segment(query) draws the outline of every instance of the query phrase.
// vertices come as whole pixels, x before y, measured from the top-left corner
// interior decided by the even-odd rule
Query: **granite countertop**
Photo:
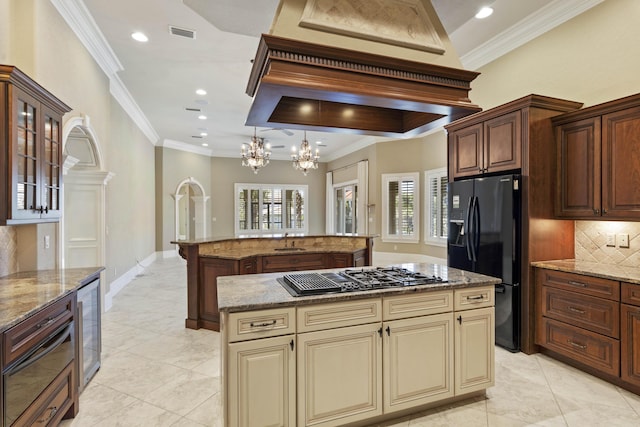
[[[85,268],[76,268],[53,270],[45,270],[15,273],[7,276],[0,277],[0,333],[15,325],[35,312],[47,306],[68,294],[88,283],[104,269],[104,267],[89,267]]]
[[[355,247],[355,248],[336,245],[326,245],[328,246],[314,247],[309,247],[301,248],[298,250],[278,250],[274,248],[262,246],[263,247],[235,249],[222,249],[209,252],[203,251],[199,254],[202,257],[209,257],[235,259],[239,259],[256,256],[290,255],[320,253],[328,253],[332,252],[339,253],[353,253],[367,248],[365,247]]]
[[[566,259],[564,260],[556,260],[532,262],[531,265],[535,267],[586,275],[607,279],[632,283],[640,284],[640,268],[636,267],[625,266],[614,264],[606,264],[589,261],[583,261],[572,259]]]
[[[212,237],[188,240],[174,240],[169,243],[185,246],[199,245],[205,243],[221,242],[225,241],[242,240],[278,239],[279,240],[284,237],[284,233],[280,234],[257,236],[236,237],[232,236]],[[287,235],[291,238],[301,237],[310,238],[326,237],[359,238],[372,238],[379,237],[379,235],[334,235],[317,235],[307,234],[309,235],[290,233]]]
[[[299,297],[293,296],[276,280],[287,273],[272,273],[218,277],[218,305],[219,311],[236,312],[280,307],[333,302],[381,296],[397,295],[407,293],[444,290],[492,285],[502,283],[499,278],[492,277],[448,267],[443,265],[427,263],[409,263],[396,266],[413,271],[418,271],[431,275],[442,277],[448,283],[441,283],[400,288],[393,288],[375,291],[339,293]],[[315,272],[339,272],[345,269],[329,269],[325,270],[304,271],[304,273]],[[367,269],[376,267],[364,267]]]

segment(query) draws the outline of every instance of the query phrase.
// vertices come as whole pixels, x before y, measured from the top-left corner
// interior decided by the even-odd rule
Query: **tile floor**
[[[80,397],[80,412],[76,418],[62,423],[63,427],[106,426],[173,426],[182,427],[221,426],[219,370],[219,334],[211,331],[185,329],[186,305],[186,263],[179,258],[157,260],[114,298],[113,307],[103,317],[103,344],[102,367]],[[640,426],[640,397],[542,355],[513,354],[496,347],[496,386],[488,390],[486,398],[429,411],[391,423],[384,426],[463,426],[572,426],[581,427],[604,426]]]

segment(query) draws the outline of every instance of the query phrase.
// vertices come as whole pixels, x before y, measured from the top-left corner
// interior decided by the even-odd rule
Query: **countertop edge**
[[[563,260],[557,260],[539,261],[531,262],[531,266],[538,268],[542,268],[552,270],[578,274],[612,280],[637,284],[640,284],[640,268],[624,266],[613,264],[606,264],[589,261],[583,261],[572,259],[565,259]]]

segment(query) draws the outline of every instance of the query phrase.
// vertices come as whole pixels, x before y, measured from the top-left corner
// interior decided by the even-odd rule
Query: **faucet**
[[[288,246],[287,244],[288,232],[285,232],[284,236],[285,244],[285,248],[289,247]]]

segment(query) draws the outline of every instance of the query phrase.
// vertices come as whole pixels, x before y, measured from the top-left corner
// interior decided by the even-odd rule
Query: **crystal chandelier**
[[[256,175],[258,170],[268,164],[271,153],[268,144],[265,147],[264,138],[258,138],[256,135],[256,130],[254,127],[254,133],[249,144],[242,144],[241,153],[242,161],[242,165],[251,168]]]
[[[318,169],[319,150],[317,148],[314,155],[308,141],[306,137],[306,130],[304,133],[304,138],[301,144],[299,152],[297,154],[294,146],[293,148],[292,159],[293,167],[298,170],[301,170],[305,176],[310,169]]]

